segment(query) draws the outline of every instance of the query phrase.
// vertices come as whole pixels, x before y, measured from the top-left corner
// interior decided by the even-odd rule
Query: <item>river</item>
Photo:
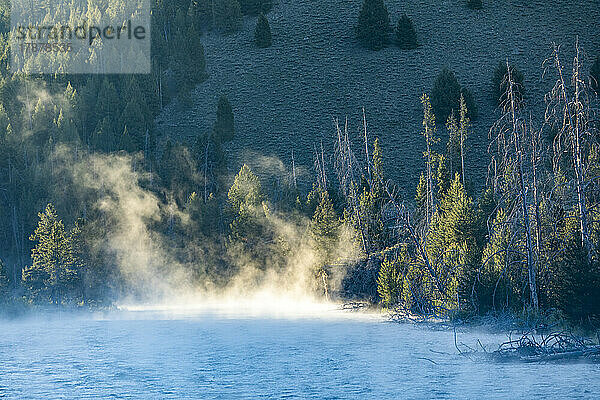
[[[475,362],[456,355],[453,332],[432,330],[412,325],[385,322],[382,317],[333,311],[299,317],[259,315],[241,315],[198,312],[177,313],[161,311],[136,310],[111,313],[73,316],[64,314],[9,322],[0,321],[0,399],[19,399],[123,398],[132,399],[267,399],[271,398],[302,399],[469,399],[492,398],[531,399],[565,398],[600,399],[600,366],[591,364],[528,364]],[[491,348],[504,340],[506,336],[471,332],[458,335],[459,342],[474,345],[478,339]]]

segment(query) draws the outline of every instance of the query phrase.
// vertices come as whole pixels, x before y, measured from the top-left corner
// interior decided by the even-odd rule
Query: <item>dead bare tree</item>
[[[349,136],[348,121],[346,118],[343,131],[340,127],[339,122],[336,118],[334,122],[336,130],[337,138],[335,145],[334,160],[334,166],[338,179],[339,186],[353,217],[356,222],[359,235],[361,240],[363,250],[367,255],[369,252],[369,239],[368,234],[361,211],[359,201],[358,187],[359,187],[357,179],[360,175],[360,169],[357,161],[352,149],[351,141]]]
[[[565,163],[572,172],[570,183],[575,188],[577,217],[579,221],[582,247],[586,250],[589,261],[595,252],[594,246],[590,238],[590,210],[588,204],[588,197],[586,192],[592,182],[588,176],[589,165],[588,154],[596,135],[596,128],[593,123],[593,111],[590,105],[588,88],[582,71],[583,53],[577,40],[576,45],[571,78],[565,76],[564,65],[560,56],[560,46],[554,44],[552,55],[545,63],[547,72],[551,68],[556,74],[556,82],[552,89],[546,96],[546,122],[556,134],[553,144],[553,165],[555,173],[559,173]]]
[[[505,207],[509,216],[514,217],[519,216],[525,237],[525,248],[531,303],[534,309],[538,310],[538,300],[536,280],[536,269],[534,256],[528,197],[529,181],[526,171],[527,143],[526,137],[529,132],[525,121],[522,117],[516,96],[519,89],[512,76],[513,69],[507,61],[507,73],[505,79],[505,83],[507,90],[505,100],[502,104],[502,115],[490,130],[490,151],[496,145],[495,151],[491,151],[494,174],[493,178],[497,192],[499,207]],[[519,209],[520,213],[515,212]]]

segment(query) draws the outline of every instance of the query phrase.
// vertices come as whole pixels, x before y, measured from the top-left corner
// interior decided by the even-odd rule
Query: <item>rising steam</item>
[[[273,213],[265,220],[276,234],[290,245],[282,267],[273,268],[269,265],[258,266],[244,254],[229,254],[237,272],[226,287],[217,289],[215,284],[206,281],[196,282],[190,271],[205,269],[204,266],[181,264],[174,255],[168,244],[152,227],[160,222],[166,212],[173,213],[184,223],[190,219],[185,210],[179,210],[174,204],[165,205],[154,193],[143,187],[142,182],[149,179],[145,174],[134,170],[134,157],[125,154],[113,155],[103,155],[93,154],[73,163],[67,168],[72,174],[73,181],[80,190],[93,192],[92,198],[98,199],[93,206],[106,222],[107,230],[101,244],[111,253],[121,274],[136,295],[121,299],[120,303],[129,310],[138,310],[142,309],[202,311],[212,310],[221,313],[241,313],[245,315],[293,315],[318,314],[336,307],[316,289],[315,270],[320,266],[314,243],[307,234],[308,219],[292,222],[284,215]],[[338,258],[349,259],[357,256],[358,252],[349,229],[343,229],[336,250]],[[328,283],[333,288],[341,277],[331,276]],[[213,243],[195,243],[189,245],[209,248]],[[70,152],[67,148],[60,152],[64,162]]]

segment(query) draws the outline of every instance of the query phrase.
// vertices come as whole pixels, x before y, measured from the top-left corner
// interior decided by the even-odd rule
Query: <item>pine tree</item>
[[[507,66],[506,61],[500,61],[494,72],[492,80],[494,100],[498,106],[503,106],[507,100],[508,69]],[[518,107],[522,106],[524,101],[524,76],[515,66],[510,66],[511,70],[511,76],[513,83],[514,97]]]
[[[53,204],[48,204],[44,212],[38,214],[40,221],[35,231],[29,239],[38,243],[32,250],[32,265],[24,269],[22,275],[23,284],[27,289],[32,299],[38,301],[44,299],[56,304],[62,304],[73,291],[77,284],[79,263],[75,256],[73,249],[73,239],[65,230],[63,223],[58,217]]]
[[[242,12],[240,4],[237,0],[213,0],[214,2],[215,25],[218,30],[225,33],[230,33],[235,32],[241,29],[243,22]]]
[[[115,86],[108,78],[104,78],[101,86],[98,92],[94,94],[98,100],[95,106],[96,121],[100,121],[104,118],[107,117],[115,123],[114,119],[121,109],[122,99],[117,93]]]
[[[311,235],[315,242],[317,250],[321,257],[321,263],[326,264],[332,262],[335,254],[336,246],[339,234],[340,223],[333,206],[333,204],[326,190],[318,189],[319,202],[316,208],[310,224],[310,229]]]
[[[451,114],[454,109],[455,113],[458,109],[458,101],[461,91],[461,87],[454,73],[447,68],[444,68],[437,76],[432,90],[431,99],[431,103],[438,122],[445,122]]]
[[[232,185],[228,193],[228,201],[235,211],[244,208],[259,208],[264,200],[264,195],[262,191],[262,186],[258,178],[245,163],[236,176]]]
[[[460,101],[461,93],[464,97],[468,112],[469,119],[475,119],[478,113],[475,101],[470,91],[460,85],[454,73],[445,67],[438,75],[435,80],[431,95],[431,103],[438,123],[445,123],[453,110],[457,115],[460,108]]]
[[[216,121],[213,130],[214,139],[219,143],[225,143],[231,141],[234,136],[234,116],[232,108],[226,96],[222,95],[218,100],[216,117]]]
[[[373,50],[380,50],[387,46],[389,41],[390,23],[389,14],[383,0],[364,0],[358,19],[358,24],[356,28],[356,35],[361,44],[367,48]]]
[[[472,9],[482,9],[483,7],[483,5],[482,0],[467,0],[467,6]]]
[[[415,197],[416,211],[415,216],[417,221],[426,221],[428,212],[428,201],[429,197],[428,188],[428,180],[425,173],[421,173],[419,177],[419,181],[417,185]]]
[[[258,18],[257,23],[254,34],[255,44],[256,42],[257,47],[262,48],[266,48],[272,46],[272,39],[271,30],[267,19],[264,14],[261,13]]]
[[[578,240],[569,240],[563,251],[559,252],[555,258],[551,260],[550,266],[548,288],[549,305],[558,309],[569,319],[578,323],[585,323],[600,316],[600,263],[596,260],[589,260],[586,251]],[[568,236],[577,238],[577,233]]]
[[[399,20],[397,25],[396,32],[396,42],[398,46],[402,49],[407,50],[416,49],[418,46],[418,42],[417,37],[412,20],[404,13]]]
[[[189,100],[189,93],[196,85],[205,81],[208,76],[206,72],[206,63],[205,59],[204,48],[200,39],[200,34],[196,27],[192,24],[188,25],[184,22],[180,22],[185,25],[178,26],[173,35],[172,44],[170,48],[171,52],[171,62],[173,73],[177,86],[179,99],[185,102]],[[185,18],[180,15],[177,20],[181,19],[185,22]]]
[[[447,192],[441,200],[434,216],[432,224],[427,237],[427,245],[428,253],[435,261],[437,278],[445,289],[445,293],[438,293],[447,306],[457,307],[466,298],[470,298],[469,289],[472,277],[481,258],[481,251],[478,246],[478,239],[480,219],[472,200],[466,193],[461,181],[460,175],[456,174]]]
[[[201,39],[200,40],[201,33],[194,24],[190,24],[187,31],[187,43],[189,43],[191,48],[189,50],[193,67],[189,70],[189,75],[192,81],[197,84],[203,82],[207,79],[208,75],[206,71],[206,64],[204,48]]]
[[[596,94],[600,95],[600,56],[597,56],[590,70],[590,85],[593,90]]]
[[[377,290],[382,302],[387,308],[391,308],[400,302],[402,295],[402,284],[403,278],[398,263],[390,260],[386,257],[382,263],[379,272],[377,280]]]
[[[382,153],[378,138],[376,138],[373,144],[371,177],[363,177],[363,191],[360,193],[358,201],[359,213],[353,218],[358,219],[360,214],[361,222],[354,220],[354,226],[358,228],[362,225],[365,235],[368,240],[367,247],[368,252],[372,252],[382,250],[387,246],[385,234],[385,230],[382,217],[382,210],[385,201],[384,186],[385,178],[383,168],[383,162]]]
[[[462,184],[466,187],[465,172],[465,157],[466,141],[468,137],[468,133],[470,126],[469,109],[468,111],[467,103],[465,97],[461,94],[459,105],[459,114],[458,137],[459,141],[460,165],[460,171],[462,180]]]
[[[114,123],[108,116],[101,119],[98,123],[96,127],[91,136],[90,140],[91,144],[94,149],[106,152],[110,152],[116,150],[120,144],[120,140],[115,133],[114,128]]]
[[[481,269],[476,288],[476,305],[480,312],[484,313],[490,310],[520,309],[527,302],[527,297],[523,297],[523,283],[527,280],[522,265],[526,263],[525,256],[513,249],[523,245],[523,237],[516,232],[506,212],[500,208],[491,226],[491,236],[483,252]]]
[[[448,118],[446,122],[446,127],[448,134],[447,152],[448,170],[453,177],[456,172],[460,171],[460,167],[461,163],[460,158],[460,139],[458,122],[456,116],[456,115],[453,111]]]
[[[201,188],[199,194],[205,203],[211,193],[215,196],[219,196],[222,192],[224,187],[224,181],[227,174],[227,167],[226,158],[220,140],[216,138],[214,134],[198,135],[192,147],[192,155],[196,162],[197,167],[201,182]]]
[[[233,261],[233,265],[251,265],[259,269],[264,269],[267,265],[267,259],[272,256],[273,249],[271,245],[274,240],[273,233],[267,224],[268,209],[264,200],[264,196],[259,179],[252,172],[248,166],[244,164],[237,175],[228,193],[228,203],[231,214],[230,232],[228,242],[228,252]]]

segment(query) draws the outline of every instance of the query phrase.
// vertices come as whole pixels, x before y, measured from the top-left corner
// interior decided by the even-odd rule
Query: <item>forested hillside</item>
[[[572,57],[572,50],[577,34],[592,63],[600,48],[600,36],[597,27],[600,11],[594,2],[544,1],[487,1],[481,10],[470,10],[462,0],[385,1],[393,28],[405,12],[413,21],[420,45],[416,50],[402,50],[392,42],[383,50],[371,51],[361,46],[354,33],[362,0],[323,2],[279,1],[268,15],[274,38],[272,47],[264,51],[252,45],[255,18],[246,18],[242,29],[227,36],[208,31],[202,40],[206,50],[208,78],[193,94],[193,106],[189,110],[172,103],[158,118],[157,125],[163,134],[187,140],[211,128],[214,117],[214,105],[221,94],[228,95],[236,113],[237,140],[226,149],[232,157],[231,173],[245,162],[252,162],[251,154],[273,155],[290,165],[292,148],[297,162],[309,169],[313,166],[313,144],[323,139],[326,152],[332,149],[333,118],[349,117],[352,134],[358,138],[363,106],[366,110],[370,131],[385,143],[384,154],[395,161],[389,173],[410,194],[415,189],[421,158],[419,131],[421,94],[432,90],[435,78],[446,66],[455,73],[459,82],[472,91],[480,112],[468,144],[473,157],[467,168],[479,182],[485,177],[488,130],[498,116],[493,97],[492,76],[498,63],[507,59],[524,74],[528,102],[535,110],[535,118],[543,111],[543,96],[552,83],[542,79],[542,63],[550,54],[552,41],[562,45],[566,56]],[[310,186],[310,177],[302,183]]]

